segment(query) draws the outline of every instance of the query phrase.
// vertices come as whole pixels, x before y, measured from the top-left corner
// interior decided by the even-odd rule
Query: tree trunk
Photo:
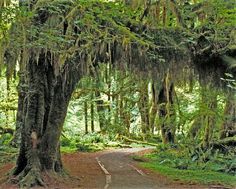
[[[24,120],[24,114],[25,116],[27,98],[26,93],[28,89],[26,78],[26,73],[25,69],[23,65],[23,53],[21,53],[20,64],[20,70],[18,73],[19,78],[19,82],[17,87],[18,97],[18,105],[16,118],[16,122],[14,136],[11,142],[11,145],[15,147],[17,147],[20,145],[21,135],[21,131],[23,126]]]
[[[198,136],[203,124],[203,116],[199,116],[195,119],[194,120],[190,128],[189,129],[188,133],[189,137],[193,140],[195,140],[197,137]]]
[[[85,125],[85,134],[89,133],[88,132],[88,105],[86,100],[85,99],[84,106],[84,111]]]
[[[111,108],[112,101],[111,94],[111,88],[112,72],[112,66],[111,64],[107,64],[105,70],[105,81],[107,85],[108,89],[108,103],[109,101],[108,110],[108,117],[107,122],[109,126],[111,123],[111,119],[112,115]]]
[[[154,133],[155,125],[156,115],[157,117],[158,103],[157,105],[158,101],[158,85],[155,83],[153,81],[151,86],[152,88],[152,103],[150,113],[150,119],[149,123],[150,121],[151,132]]]
[[[104,101],[102,99],[101,95],[99,91],[95,91],[96,101],[97,108],[97,112],[99,117],[99,121],[100,129],[101,131],[105,131],[106,129],[106,117],[105,112]]]
[[[10,90],[10,79],[8,75],[6,78],[6,81],[7,90],[6,95],[6,101],[9,102]],[[5,126],[8,127],[9,127],[9,121],[10,123],[9,116],[9,110],[7,109],[4,111],[5,115]]]
[[[166,26],[167,16],[167,2],[164,2],[163,4],[162,17],[162,21],[164,28]]]
[[[100,129],[101,131],[105,131],[106,129],[107,124],[106,121],[106,109],[104,105],[104,102],[101,95],[100,90],[99,92],[100,84],[100,76],[98,72],[98,68],[97,67],[93,67],[95,68],[91,70],[92,74],[95,79],[96,85],[96,87],[98,90],[95,90],[96,103],[97,107],[97,112],[99,117],[99,121]]]
[[[141,117],[142,131],[143,134],[149,134],[150,132],[149,115],[149,104],[148,87],[148,83],[143,83],[141,87],[140,97],[139,100],[138,105]]]
[[[90,109],[91,117],[91,132],[94,132],[95,131],[94,122],[94,101],[93,103],[94,97],[93,92],[92,90],[91,97],[91,102],[90,107],[91,111]]]
[[[127,99],[123,99],[124,102],[123,103],[124,105],[121,113],[122,123],[122,125],[123,123],[125,127],[124,134],[129,135],[130,133],[131,117],[131,110],[130,112],[131,107],[130,104]]]
[[[20,145],[21,135],[21,130],[23,126],[25,112],[26,102],[27,101],[26,94],[27,88],[25,84],[25,76],[23,76],[27,73],[23,72],[20,72],[18,73],[19,77],[19,83],[17,88],[18,92],[18,105],[16,118],[16,122],[14,136],[11,142],[11,145],[15,147],[17,147]]]
[[[19,177],[19,183],[21,187],[30,187],[37,184],[43,185],[43,182],[41,178],[41,171],[45,171],[45,170],[59,173],[62,169],[62,164],[60,154],[60,147],[59,140],[67,111],[67,109],[71,95],[79,78],[79,73],[77,68],[70,61],[70,68],[65,66],[64,70],[60,75],[56,76],[54,72],[50,58],[51,56],[49,53],[45,54],[41,52],[38,62],[31,57],[27,65],[27,83],[28,87],[27,94],[27,100],[23,105],[24,119],[22,125],[21,140],[20,151],[18,157],[16,166],[13,174]],[[23,96],[19,96],[19,100],[22,101]]]
[[[174,85],[171,81],[169,75],[169,73],[167,73],[167,75],[165,78],[163,82],[163,85],[161,89],[158,97],[159,111],[159,117],[161,120],[161,127],[162,139],[164,144],[169,143],[174,143],[175,141],[175,113],[173,105],[174,103]]]

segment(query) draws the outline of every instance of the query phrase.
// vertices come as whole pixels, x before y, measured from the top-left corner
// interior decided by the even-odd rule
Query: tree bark
[[[16,118],[16,122],[14,136],[11,142],[11,145],[15,147],[18,147],[20,144],[21,136],[21,132],[23,125],[25,112],[26,110],[26,106],[27,98],[26,94],[28,86],[27,87],[26,78],[26,72],[24,69],[24,67],[22,61],[22,57],[21,55],[20,70],[18,73],[19,79],[19,83],[17,87],[18,95],[18,105]],[[22,56],[22,53],[21,54]]]
[[[91,132],[94,132],[95,131],[94,122],[94,101],[93,103],[94,97],[93,92],[92,90],[91,97],[91,102],[90,107],[91,111],[90,109],[91,117]]]
[[[97,107],[97,111],[99,119],[99,123],[100,129],[101,131],[105,132],[107,124],[106,126],[106,117],[105,112],[106,110],[104,105],[104,101],[102,99],[101,95],[99,91],[95,91],[96,103]]]
[[[175,141],[175,118],[174,101],[174,85],[170,78],[169,74],[168,72],[163,82],[163,84],[158,97],[159,111],[159,117],[161,120],[161,129],[162,139],[164,144],[170,143],[174,143]]]
[[[140,96],[138,104],[139,109],[141,117],[142,131],[143,134],[149,134],[151,130],[150,128],[149,119],[149,102],[148,87],[148,83],[142,83],[141,89]]]
[[[158,84],[153,82],[151,83],[152,93],[152,103],[150,113],[150,119],[149,123],[150,121],[151,132],[154,133],[155,127],[156,127],[155,122],[157,116],[158,106],[158,93],[159,89],[158,88]]]
[[[76,84],[80,77],[77,67],[73,66],[73,62],[69,62],[71,67],[67,67],[65,62],[63,71],[61,74],[56,76],[54,73],[54,69],[51,62],[50,53],[45,54],[41,52],[38,62],[34,59],[33,53],[29,61],[26,69],[28,74],[26,75],[28,88],[27,93],[27,99],[23,106],[24,111],[23,115],[24,119],[22,123],[21,141],[20,150],[15,168],[13,174],[14,175],[18,176],[20,187],[30,187],[38,184],[43,186],[43,181],[41,177],[41,171],[50,171],[58,173],[62,171],[62,164],[60,154],[60,147],[59,140],[67,111],[68,104]],[[22,96],[19,97],[21,101]]]
[[[85,99],[84,106],[84,112],[85,126],[85,134],[89,133],[88,132],[88,105],[86,100]]]

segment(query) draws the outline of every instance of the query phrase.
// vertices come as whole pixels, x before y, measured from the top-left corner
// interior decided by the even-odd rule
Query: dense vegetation
[[[217,181],[235,186],[236,162],[236,81],[235,77],[236,69],[236,11],[234,0],[225,1],[219,0],[202,1],[144,0],[116,1],[88,0],[54,0],[49,2],[42,0],[25,2],[5,1],[1,0],[0,5],[1,9],[0,30],[0,90],[0,140],[2,150],[7,144],[20,149],[15,169],[13,174],[18,176],[20,186],[29,186],[43,183],[39,173],[44,170],[52,170],[58,173],[63,169],[60,157],[60,144],[64,151],[80,150],[85,151],[99,150],[110,146],[121,147],[126,143],[136,142],[158,146],[157,152],[148,157],[159,166],[159,172],[167,170],[160,166],[183,170],[205,170],[224,175]],[[230,182],[221,182],[224,178]]]

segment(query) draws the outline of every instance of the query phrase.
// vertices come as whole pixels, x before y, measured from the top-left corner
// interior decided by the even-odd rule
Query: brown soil
[[[62,157],[65,169],[65,174],[62,176],[56,176],[52,174],[48,173],[43,173],[43,178],[49,189],[103,189],[106,185],[106,178],[107,176],[101,168],[97,161],[96,157],[98,157],[101,163],[106,169],[109,173],[111,177],[111,183],[108,184],[107,188],[112,189],[133,189],[131,188],[140,189],[157,189],[198,189],[209,188],[205,186],[186,184],[179,182],[174,182],[169,180],[165,177],[155,172],[142,168],[138,166],[138,162],[136,162],[129,156],[133,153],[137,153],[142,154],[150,151],[150,149],[146,150],[140,149],[119,149],[117,150],[110,150],[101,152],[93,153],[85,153],[79,152],[75,153],[65,154]],[[7,182],[10,178],[6,175],[14,166],[14,164],[8,163],[0,168],[0,189],[17,189],[18,185]],[[141,170],[145,175],[140,175],[136,170]],[[42,187],[36,187],[36,189],[42,189]],[[14,181],[14,178],[11,179]]]
[[[104,175],[95,158],[103,152],[95,153],[88,153],[76,152],[78,153],[64,154],[63,153],[62,158],[64,165],[65,173],[62,177],[58,176],[48,173],[43,173],[43,179],[47,184],[46,188],[53,189],[81,189],[103,188],[105,181]],[[9,183],[9,178],[8,174],[14,166],[12,162],[0,167],[0,189],[18,189],[18,186],[15,184]],[[41,189],[44,187],[35,187],[35,189]],[[10,179],[14,181],[14,177]]]
[[[66,170],[72,177],[80,179],[79,180],[79,182],[80,188],[84,188],[90,189],[101,188],[105,185],[105,181],[104,174],[102,171],[95,158],[101,155],[104,152],[100,152],[96,153],[80,153],[68,154],[64,154],[63,157],[64,166]]]

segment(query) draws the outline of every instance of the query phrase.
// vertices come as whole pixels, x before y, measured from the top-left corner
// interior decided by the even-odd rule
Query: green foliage
[[[215,0],[211,0],[210,3],[209,9],[212,10],[209,12],[211,18],[208,20],[212,26],[213,27],[224,29],[224,27],[228,26],[235,27],[236,21],[236,11],[235,2],[232,0],[227,1]],[[214,19],[214,24],[213,22]]]
[[[114,140],[116,139],[111,135],[106,135],[98,133],[90,133],[85,135],[83,134],[79,135],[79,134],[74,137],[69,138],[64,136],[61,140],[62,151],[66,152],[77,151],[88,152],[92,152],[102,150],[106,148],[113,147],[119,147],[120,143]]]
[[[236,152],[230,151],[226,154],[219,151],[219,150],[215,151],[210,148],[204,150],[201,148],[193,149],[195,148],[190,148],[185,146],[179,147],[177,148],[164,145],[160,145],[155,153],[147,155],[145,156],[147,157],[154,163],[160,165],[169,167],[181,170],[202,170],[214,172],[221,172],[233,175],[236,175],[236,174],[235,160],[236,162],[235,153]]]
[[[15,14],[17,9],[13,6],[9,7],[1,7],[0,10],[0,42],[3,38],[7,37],[7,33],[9,29],[12,22],[14,22],[15,18]]]
[[[227,87],[232,88],[230,89],[236,90],[236,80],[233,75],[229,73],[225,73],[225,78],[221,78],[221,80],[225,81],[227,83]],[[236,64],[234,65],[235,67],[236,65]]]
[[[137,32],[133,32],[126,26],[130,23],[139,30],[139,23],[133,19],[133,12],[127,7],[119,3],[99,1],[92,1],[79,0],[75,1],[51,1],[46,3],[43,1],[39,1],[31,12],[22,10],[17,14],[16,19],[17,19],[11,34],[11,41],[16,48],[16,52],[19,48],[24,49],[26,57],[29,49],[34,50],[36,55],[42,49],[46,49],[52,53],[55,60],[61,67],[67,58],[71,57],[76,53],[89,53],[93,59],[96,54],[104,50],[105,45],[118,40],[124,47],[128,46],[130,42],[139,44],[141,46],[153,46],[154,43]],[[45,15],[45,20],[40,20],[40,16]],[[63,22],[67,24],[67,28],[64,28]]]
[[[218,183],[227,185],[236,186],[236,181],[235,174],[236,176],[235,167],[235,163],[236,159],[234,153],[223,154],[218,151],[214,153],[209,150],[198,152],[197,151],[195,155],[188,152],[188,148],[171,148],[168,146],[160,146],[155,153],[150,154],[143,156],[149,159],[149,161],[141,164],[145,167],[153,169],[175,180],[187,181],[193,183],[214,184],[218,184]]]
[[[193,163],[193,165],[196,164],[196,166],[200,166],[198,168],[206,170],[228,173],[229,174],[236,175],[236,165],[235,150],[229,149],[228,148],[227,153],[223,152],[219,150],[214,150],[211,148],[210,148],[203,150],[202,148],[198,148],[192,149],[190,147],[188,156],[190,157]]]
[[[231,176],[226,174],[210,171],[200,170],[181,170],[177,169],[167,166],[158,164],[154,162],[150,162],[148,163],[142,163],[141,165],[147,168],[151,169],[160,173],[174,180],[178,180],[183,181],[188,183],[215,184],[222,184],[228,186],[236,186],[236,181],[235,176]]]
[[[18,153],[18,149],[10,147],[8,144],[10,138],[11,138],[8,134],[8,136],[2,137],[0,140],[0,166],[7,163],[16,161],[16,160]]]
[[[0,146],[8,147],[13,137],[12,134],[13,130],[14,132],[15,121],[17,106],[17,100],[16,85],[17,79],[12,78],[12,79],[7,82],[7,81],[6,77],[2,77],[1,73],[7,75],[7,71],[5,69],[1,69],[3,70],[0,70],[0,92],[1,90],[0,97]],[[5,148],[1,149],[5,152]]]
[[[0,146],[4,146],[5,144],[5,146],[9,144],[9,143],[12,139],[12,135],[10,134],[4,134],[0,136]]]

